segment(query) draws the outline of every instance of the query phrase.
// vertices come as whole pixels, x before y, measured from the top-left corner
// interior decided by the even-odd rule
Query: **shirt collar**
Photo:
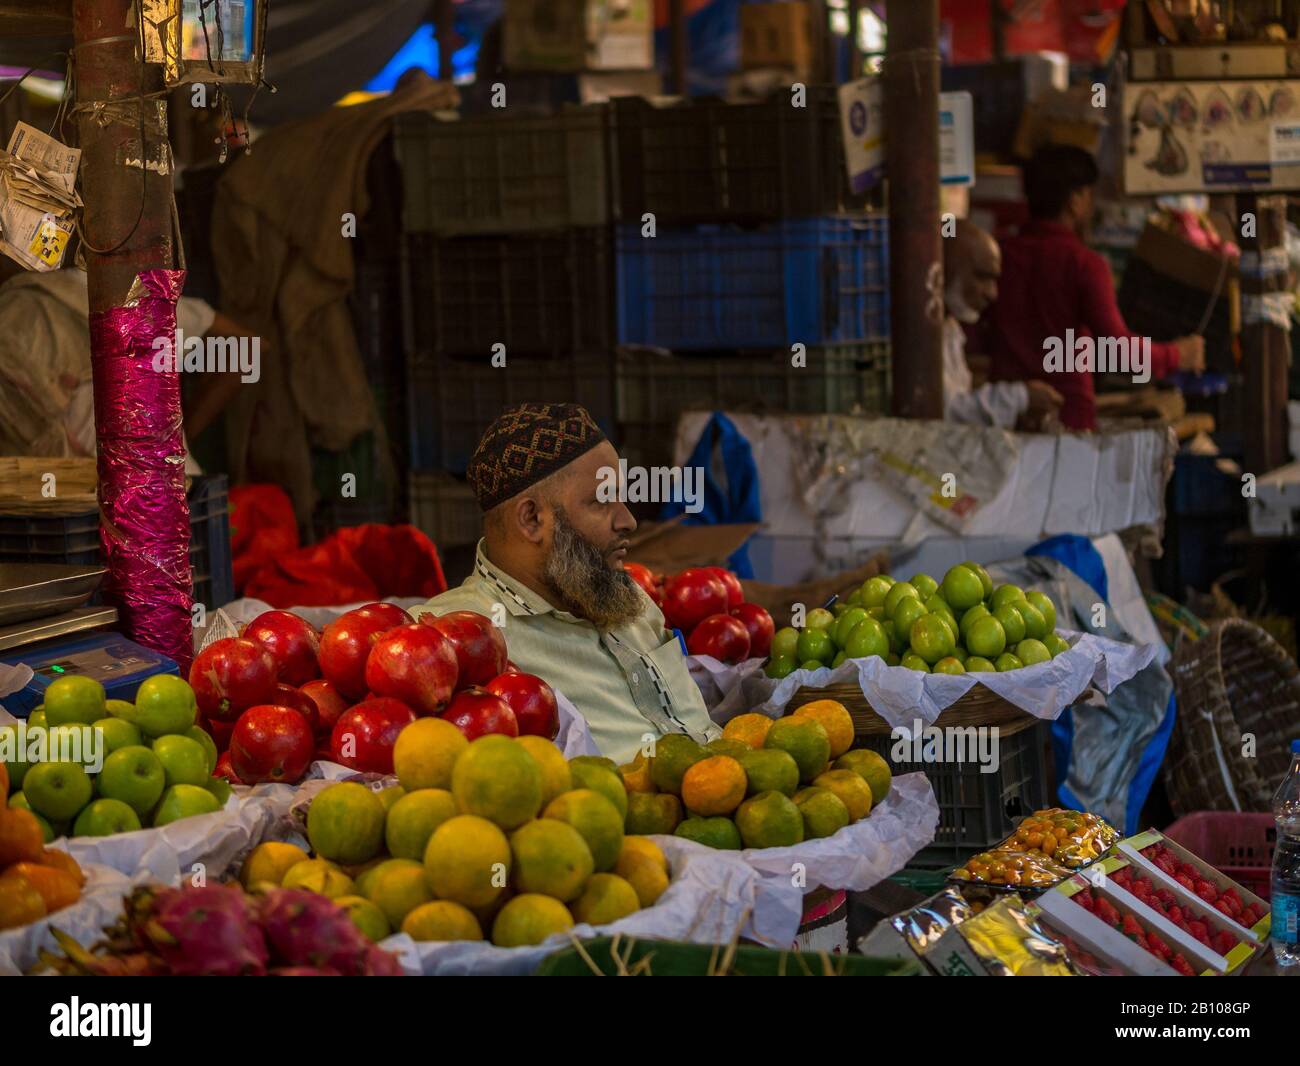
[[[555,608],[541,596],[492,563],[487,557],[484,540],[480,539],[476,548],[475,575],[486,583],[511,615],[516,616],[557,613]]]

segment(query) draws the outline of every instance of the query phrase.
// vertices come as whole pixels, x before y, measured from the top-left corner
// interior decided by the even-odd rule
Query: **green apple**
[[[45,717],[50,726],[79,723],[88,725],[106,716],[106,694],[103,685],[92,678],[79,675],[63,675],[54,680],[46,690],[44,699]]]
[[[873,655],[883,657],[889,653],[889,639],[881,623],[870,617],[866,617],[852,630],[844,647],[849,658],[864,658]]]
[[[29,728],[47,728],[49,724],[42,703],[41,707],[31,713],[27,719],[27,724]]]
[[[797,645],[799,637],[799,630],[788,626],[782,628],[775,633],[771,644],[770,653],[773,658],[782,657],[792,658],[796,656]]]
[[[800,634],[797,647],[797,656],[802,661],[817,660],[824,664],[832,659],[836,650],[832,635],[825,628],[807,628]]]
[[[142,818],[157,804],[165,789],[166,775],[158,756],[149,748],[142,746],[129,746],[117,750],[108,756],[99,777],[99,791],[104,797],[120,800],[132,808]]]
[[[954,610],[966,610],[983,601],[985,594],[984,587],[979,575],[965,565],[959,564],[947,570],[943,582],[943,591],[944,597]]]
[[[1005,652],[998,656],[995,662],[995,667],[998,672],[1006,672],[1022,668],[1024,664],[1017,656],[1009,652]]]
[[[885,597],[883,604],[886,614],[892,619],[900,603],[907,598],[915,598],[920,600],[919,592],[914,586],[907,582],[898,582],[891,587]]]
[[[31,767],[24,780],[23,791],[33,810],[53,822],[74,818],[91,799],[93,792],[90,778],[83,767],[75,763],[51,762]]]
[[[216,797],[220,805],[224,807],[232,793],[232,787],[227,779],[213,776],[208,778],[203,786]]]
[[[140,820],[135,811],[123,801],[103,797],[88,804],[77,817],[73,827],[73,836],[106,836],[138,830],[142,828]]]
[[[997,587],[993,592],[990,598],[989,608],[996,614],[998,609],[1009,604],[1016,604],[1026,601],[1024,592],[1017,586],[1010,584],[1005,584]]]
[[[835,617],[831,611],[819,607],[808,611],[805,622],[805,629],[821,629],[828,630],[834,625]]]
[[[208,754],[200,743],[186,736],[170,734],[159,737],[153,741],[152,750],[163,766],[167,788],[180,784],[204,786],[209,776]]]
[[[1030,603],[1026,602],[1014,606],[1020,612],[1024,620],[1027,639],[1041,640],[1048,632],[1047,622],[1041,612]]]
[[[184,736],[196,741],[203,747],[207,755],[208,765],[208,774],[212,773],[219,757],[219,753],[215,742],[211,735],[201,726],[195,725],[185,732]]]
[[[892,585],[891,581],[883,576],[876,576],[868,579],[861,585],[859,590],[861,594],[860,601],[863,606],[869,608],[882,606]]]
[[[961,564],[978,575],[982,583],[983,593],[982,598],[986,599],[991,596],[994,590],[994,586],[989,574],[980,564],[968,560]]]
[[[1054,632],[1050,632],[1043,638],[1043,642],[1054,657],[1070,649],[1067,641]]]
[[[911,577],[908,582],[917,590],[922,600],[926,600],[938,591],[939,585],[937,581],[929,575],[924,573],[919,573]]]
[[[843,663],[848,657],[845,651],[839,649],[829,665],[833,668],[837,667]]]
[[[775,656],[770,659],[765,669],[766,676],[773,679],[780,679],[787,676],[799,667],[794,656]]]
[[[996,668],[993,662],[982,656],[973,655],[965,658],[964,665],[966,672],[996,672]]]
[[[50,844],[58,835],[49,821],[41,815],[32,809],[23,792],[19,791],[10,796],[8,802],[8,807],[12,809],[25,810],[35,818],[41,827],[45,844]]]
[[[960,636],[964,639],[971,625],[980,618],[992,616],[986,605],[980,603],[966,610],[961,616],[959,623]]]
[[[1001,623],[995,616],[987,615],[974,620],[964,635],[967,646],[975,655],[985,658],[995,658],[1006,650],[1007,642],[1007,635]]]
[[[849,607],[839,618],[836,623],[833,634],[836,645],[842,649],[846,646],[849,636],[857,625],[868,617],[866,609],[859,607]]]
[[[114,717],[129,717],[134,711],[134,704],[130,701],[113,698],[109,698],[106,703],[106,710],[108,715]]]
[[[0,725],[0,762],[4,763],[8,771],[10,782],[10,789],[16,791],[21,789],[25,775],[31,766],[21,757],[26,755],[28,733],[26,729],[20,733],[17,724]]]
[[[1028,605],[1024,602],[1002,605],[994,611],[994,617],[1001,625],[1004,631],[1008,645],[1014,645],[1026,637],[1026,622],[1020,608]]]
[[[955,656],[949,656],[939,660],[934,666],[933,671],[935,673],[955,675],[967,672],[961,660]]]
[[[196,723],[197,707],[193,691],[186,681],[175,675],[160,674],[147,678],[137,691],[134,705],[129,713],[123,708],[119,716],[137,725],[145,736],[153,738],[171,734],[184,734]]]
[[[1015,648],[1015,653],[1024,665],[1028,666],[1048,661],[1052,657],[1050,651],[1039,639],[1027,638],[1018,643]]]
[[[105,755],[104,736],[91,725],[76,723],[48,727],[45,734],[45,761],[76,763],[91,772],[99,772]]]
[[[222,808],[215,794],[197,785],[177,784],[166,790],[155,812],[152,825],[159,827],[181,819],[216,812]]]
[[[845,602],[840,601],[833,604],[830,609],[833,615],[837,621],[851,606]]]
[[[142,745],[142,737],[138,728],[129,722],[118,718],[106,717],[94,723],[92,727],[103,735],[105,757],[122,747]]]
[[[861,586],[850,592],[845,598],[844,602],[850,606],[862,606],[862,597]]]
[[[1032,590],[1026,593],[1026,598],[1029,604],[1039,611],[1043,616],[1046,623],[1046,631],[1050,633],[1055,630],[1057,618],[1055,606],[1050,598],[1045,594],[1037,590]]]

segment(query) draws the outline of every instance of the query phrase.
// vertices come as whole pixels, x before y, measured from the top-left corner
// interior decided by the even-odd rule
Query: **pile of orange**
[[[15,928],[39,920],[79,900],[84,879],[80,866],[65,852],[45,848],[43,830],[35,817],[27,810],[0,808],[0,930]],[[7,768],[0,763],[0,797],[7,797],[9,782]]]

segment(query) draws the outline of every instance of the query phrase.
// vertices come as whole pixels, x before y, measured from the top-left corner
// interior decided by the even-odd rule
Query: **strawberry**
[[[1166,915],[1174,924],[1180,924],[1183,920],[1183,913],[1181,908],[1170,899],[1168,907],[1166,911]]]
[[[1208,928],[1206,922],[1198,919],[1188,920],[1188,930],[1191,935],[1199,940],[1205,938],[1208,933]]]
[[[1075,899],[1086,908],[1091,910],[1095,902],[1090,889],[1086,887],[1076,894]]]
[[[1192,878],[1186,874],[1180,872],[1175,875],[1175,880],[1189,891],[1194,891],[1195,884]]]
[[[1222,930],[1215,934],[1212,942],[1215,951],[1224,956],[1236,946],[1237,941],[1233,934],[1226,930]]]
[[[1196,895],[1208,903],[1214,904],[1218,899],[1218,893],[1216,887],[1211,883],[1205,880],[1201,880],[1196,882],[1194,890]]]
[[[1238,917],[1239,922],[1247,928],[1251,928],[1258,922],[1259,918],[1251,905],[1243,908],[1242,912]]]
[[[1171,964],[1173,969],[1181,975],[1190,976],[1195,976],[1195,971],[1183,955],[1180,953],[1173,957]]]
[[[1200,879],[1200,872],[1196,867],[1189,863],[1178,863],[1177,866],[1178,871],[1194,879]]]
[[[1131,914],[1124,914],[1120,927],[1123,933],[1131,938],[1135,938],[1142,935],[1142,928],[1136,920]]]
[[[1173,860],[1165,857],[1161,857],[1155,861],[1154,865],[1159,869],[1171,877],[1175,875],[1177,869]]]
[[[1239,899],[1233,894],[1225,893],[1219,900],[1225,903],[1234,917],[1241,914],[1243,908]]]
[[[1146,936],[1139,932],[1133,939],[1138,946],[1150,953],[1154,954],[1149,945]]]
[[[1165,888],[1162,888],[1156,891],[1156,896],[1162,904],[1167,907],[1175,903],[1175,897],[1171,891]]]

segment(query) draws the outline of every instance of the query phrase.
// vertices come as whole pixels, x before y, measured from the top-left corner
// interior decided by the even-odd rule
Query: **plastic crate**
[[[193,580],[193,599],[210,610],[223,605],[235,598],[230,537],[228,479],[224,474],[194,477],[188,497],[191,526],[190,562]],[[73,515],[47,516],[0,514],[0,562],[30,562],[93,566],[103,564],[98,510]]]
[[[455,478],[443,471],[415,470],[410,473],[409,495],[411,523],[427,535],[438,548],[476,544],[482,533],[482,515],[472,488],[465,482]]]
[[[966,764],[895,761],[890,752],[896,742],[891,735],[857,736],[855,746],[869,748],[884,756],[895,776],[922,771],[933,786],[939,809],[939,820],[934,841],[910,861],[913,867],[951,867],[959,864],[972,854],[1001,842],[1024,816],[1049,805],[1045,745],[1050,725],[1037,724],[1008,735],[1004,730],[999,736],[999,766],[993,773],[983,773],[977,763]]]
[[[497,343],[505,345],[508,359],[518,355],[556,357],[588,352],[608,352],[612,347],[612,263],[608,228],[583,228],[555,233],[437,240],[426,235],[408,235],[404,243],[405,290],[408,319],[407,350],[415,360],[435,355],[488,357]]]
[[[618,164],[617,214],[623,221],[639,223],[645,213],[653,214],[659,224],[722,221],[759,221],[865,210],[868,197],[850,191],[843,149],[837,92],[835,86],[807,86],[805,107],[795,107],[790,92],[781,92],[760,103],[728,103],[707,98],[659,108],[640,98],[631,97],[612,100],[612,152]]]
[[[713,350],[839,343],[889,338],[887,219],[875,217],[862,219],[830,218],[788,220],[752,231],[723,225],[660,229],[655,237],[643,237],[639,225],[617,227],[618,336],[620,343],[655,346],[671,350]]]
[[[439,358],[420,362],[411,367],[409,395],[413,414],[411,447],[412,469],[440,469],[463,476],[476,445],[489,424],[509,406],[525,402],[569,402],[581,404],[612,438],[614,425],[613,372],[611,355],[577,355],[566,359],[507,358],[505,367],[493,367],[488,356],[474,360]]]
[[[544,117],[502,117],[497,115],[444,121],[417,112],[397,116],[393,141],[404,179],[404,228],[409,232],[456,236],[600,226],[608,222],[610,196],[606,155],[607,107],[595,104]]]
[[[1181,817],[1163,831],[1165,835],[1206,861],[1225,875],[1266,900],[1271,897],[1271,867],[1276,838],[1276,826],[1273,814],[1223,811],[1199,811]]]

